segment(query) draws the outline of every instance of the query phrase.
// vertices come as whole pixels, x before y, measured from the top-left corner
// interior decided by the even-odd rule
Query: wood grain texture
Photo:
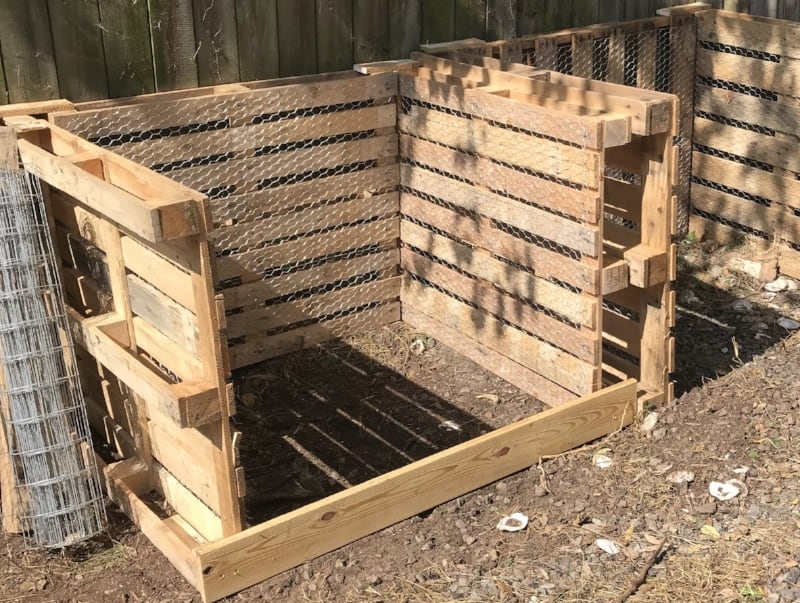
[[[201,592],[207,600],[215,600],[298,564],[488,483],[529,466],[542,456],[556,454],[601,436],[629,423],[635,411],[636,383],[627,381],[485,435],[369,481],[218,542],[200,546],[196,551],[203,571]]]
[[[193,0],[195,33],[197,44],[197,60],[199,84],[203,86],[239,81],[239,62],[235,0]]]
[[[60,80],[60,95],[75,102],[108,97],[108,86],[101,30],[97,25],[100,20],[98,0],[85,0],[78,2],[69,2],[65,0],[49,0],[48,5],[53,42],[53,49]]]
[[[422,0],[389,0],[389,37],[390,59],[396,59],[407,58],[410,53],[419,47],[421,39]]]
[[[365,62],[387,60],[390,56],[390,49],[388,44],[389,30],[388,11],[389,5],[387,0],[355,0],[353,6],[353,53],[355,62]]]
[[[319,71],[331,71],[342,70],[351,68],[354,62],[354,22],[353,17],[354,3],[350,0],[317,0],[317,19],[316,24],[318,67]]]
[[[245,81],[275,78],[279,76],[279,33],[276,0],[236,0],[236,15],[240,80]]]
[[[304,75],[317,72],[316,23],[316,5],[315,0],[277,0],[279,31],[279,50],[280,76]]]
[[[516,17],[517,25],[517,35],[521,36],[530,34],[539,33],[544,31],[544,16],[543,3],[538,0],[517,0],[517,7]]]
[[[0,51],[2,51],[2,64],[5,71],[5,82],[11,103],[59,98],[60,94],[56,66],[53,56],[53,48],[46,0],[32,0],[21,2],[0,2]]]
[[[422,0],[422,25],[421,42],[425,44],[441,42],[453,40],[455,36],[455,14],[456,0]]]
[[[194,19],[191,0],[148,0],[151,39],[156,87],[156,91],[165,91],[192,88],[198,86],[198,76],[196,55],[196,42],[194,26]]]
[[[132,2],[128,0],[99,0],[99,5],[110,97],[130,96],[155,92],[155,79],[149,31],[148,8],[146,2]]]
[[[459,40],[469,38],[486,39],[487,33],[487,15],[489,0],[456,0],[455,13],[455,24],[454,39]]]

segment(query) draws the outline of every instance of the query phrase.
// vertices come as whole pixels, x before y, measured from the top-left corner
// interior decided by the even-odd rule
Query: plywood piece
[[[203,572],[202,594],[206,600],[215,600],[305,561],[504,476],[528,467],[542,456],[556,454],[601,436],[631,422],[635,411],[636,382],[628,381],[509,426],[384,475],[219,542],[199,547],[197,553]]]

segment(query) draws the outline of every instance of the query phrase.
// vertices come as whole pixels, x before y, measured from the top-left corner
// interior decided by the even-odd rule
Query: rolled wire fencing
[[[97,467],[92,451],[88,422],[79,382],[76,362],[65,311],[62,289],[55,263],[53,246],[48,227],[41,188],[37,179],[21,170],[0,170],[0,408],[16,484],[16,505],[26,544],[30,548],[53,548],[69,546],[89,538],[101,531],[107,521]]]

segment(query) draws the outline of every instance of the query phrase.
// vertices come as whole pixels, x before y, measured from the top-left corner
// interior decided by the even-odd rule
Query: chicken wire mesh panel
[[[278,354],[301,339],[306,343],[323,334],[313,326],[323,323],[333,337],[390,321],[400,313],[390,308],[399,295],[397,276],[398,200],[397,194],[396,75],[387,74],[238,94],[125,107],[73,115],[63,124],[75,133],[210,196],[215,229],[209,234],[216,256],[217,279],[225,300],[232,365],[240,366]]]
[[[64,308],[63,295],[54,261],[54,255],[38,180],[21,171],[0,171],[0,346],[2,417],[15,475],[20,518],[28,545],[32,547],[63,547],[85,540],[102,530],[105,523],[105,511],[97,468],[93,456],[88,424]]]
[[[541,126],[546,133],[507,112],[504,120],[490,102],[463,101],[465,92],[401,75],[400,132],[401,170],[402,262],[406,277],[403,302],[517,363],[530,380],[529,388],[547,403],[561,402],[597,387],[599,352],[595,295],[599,295],[597,276],[600,265],[599,192],[602,152],[586,147],[592,135],[573,119],[554,113]]]
[[[694,94],[694,72],[696,27],[694,19],[687,19],[681,23],[667,26],[644,25],[638,30],[608,28],[607,35],[576,35],[569,38],[524,38],[511,43],[509,60],[570,75],[674,94],[680,99],[680,128],[676,143],[678,147],[678,180],[674,192],[678,200],[676,220],[677,235],[684,236],[688,230],[692,160],[692,113]],[[610,173],[610,177],[620,177],[615,173]]]

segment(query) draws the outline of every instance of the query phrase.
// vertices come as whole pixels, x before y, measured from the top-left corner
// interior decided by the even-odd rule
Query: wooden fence
[[[239,81],[348,69],[356,62],[405,57],[421,43],[475,37],[492,40],[601,22],[626,20],[650,16],[660,7],[686,3],[682,0],[410,0],[0,0],[0,104],[66,97],[74,101],[119,97]],[[792,0],[713,0],[715,6],[790,19],[800,19],[800,3]]]

